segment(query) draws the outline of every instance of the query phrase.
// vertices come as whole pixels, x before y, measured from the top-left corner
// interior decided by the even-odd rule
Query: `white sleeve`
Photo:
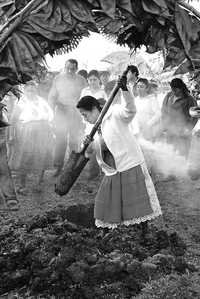
[[[134,117],[136,113],[136,108],[134,98],[130,93],[129,91],[122,91],[121,94],[121,105],[118,105],[117,114],[118,112],[119,117],[123,120],[127,122],[130,122]]]

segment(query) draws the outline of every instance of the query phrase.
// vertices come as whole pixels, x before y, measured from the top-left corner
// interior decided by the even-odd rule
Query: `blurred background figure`
[[[22,110],[22,104],[23,100],[15,98],[9,96],[9,97],[13,104],[12,109],[8,109],[8,117],[10,125],[7,129],[7,145],[8,163],[13,175],[15,174],[15,173],[19,168],[19,158],[21,146],[20,137],[20,126],[19,117]],[[10,105],[7,106],[10,107]],[[22,92],[21,95],[22,97]]]
[[[162,122],[162,128],[165,134],[166,141],[170,144],[172,144],[177,152],[187,158],[190,146],[191,138],[191,132],[197,121],[196,119],[191,117],[189,113],[189,108],[197,105],[197,103],[191,95],[185,83],[179,78],[174,78],[170,83],[171,91],[165,96],[162,107],[162,114],[161,118]]]
[[[107,99],[105,91],[102,89],[101,84],[99,73],[97,70],[91,70],[88,74],[88,87],[84,88],[81,93],[81,97],[90,95],[91,96],[95,97],[97,99],[102,98]]]
[[[81,76],[82,76],[86,81],[88,77],[88,73],[87,70],[83,69],[79,70],[77,74]]]
[[[87,81],[81,76],[77,74],[78,66],[78,61],[74,59],[70,59],[66,61],[64,72],[57,75],[54,80],[49,94],[48,100],[55,113],[54,118],[55,132],[56,140],[54,160],[54,166],[56,169],[54,176],[59,175],[62,169],[64,162],[66,151],[70,152],[73,150],[78,150],[82,139],[84,129],[84,125],[82,119],[80,115],[76,109],[76,105],[80,97],[82,89],[87,86]]]
[[[135,99],[136,109],[137,110],[135,119],[132,121],[133,130],[136,134],[136,128],[138,131],[138,135],[143,138],[147,140],[155,141],[157,136],[158,132],[160,132],[160,121],[161,113],[158,101],[157,100],[157,96],[146,78],[139,78],[136,85],[136,89],[137,95]]]
[[[20,144],[20,148],[18,157],[19,183],[18,193],[25,193],[29,190],[26,189],[26,183],[28,174],[36,173],[38,177],[36,185],[39,192],[41,189],[41,185],[43,181],[44,176],[44,172],[51,167],[53,146],[53,137],[52,132],[51,123],[53,119],[53,112],[47,101],[37,95],[37,85],[33,82],[29,82],[24,88],[24,92],[22,98],[20,99],[18,107],[16,109],[16,113],[18,116],[19,122],[18,133],[17,135],[19,139],[17,144]]]
[[[138,68],[134,65],[129,65],[129,70],[127,74],[127,78],[128,86],[129,91],[135,96],[137,95],[137,86],[136,86],[139,76],[139,72]]]
[[[8,166],[7,159],[8,159],[7,150],[7,137],[8,119],[5,112],[6,112],[5,105],[6,104],[0,103],[0,202],[1,210],[5,208],[10,210],[15,211],[19,209],[19,201],[18,201],[15,189],[14,183],[12,179],[11,172]]]
[[[53,81],[56,75],[58,75],[58,72],[53,72],[47,71],[44,76],[42,76],[38,82],[37,87],[37,91],[38,95],[42,97],[43,98],[48,100],[49,91],[50,91]]]
[[[97,70],[91,70],[88,74],[88,87],[84,88],[81,93],[81,97],[87,96],[91,96],[97,99],[101,99],[101,101],[107,100],[107,96],[105,92],[102,88],[99,73]],[[99,168],[96,160],[96,156],[95,153],[93,153],[91,148],[90,153],[90,160],[85,169],[87,178],[89,179],[97,177],[99,174]],[[85,135],[89,134],[93,126],[93,124],[91,124],[83,120],[85,123]]]
[[[100,79],[102,86],[103,90],[108,82],[109,82],[110,78],[110,72],[108,71],[101,71],[100,74]]]

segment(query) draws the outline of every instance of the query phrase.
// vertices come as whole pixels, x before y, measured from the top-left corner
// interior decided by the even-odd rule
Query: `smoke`
[[[165,178],[169,177],[170,176],[175,176],[181,178],[187,178],[188,176],[188,168],[187,161],[184,157],[179,154],[174,150],[173,146],[163,142],[157,142],[153,143],[144,139],[141,138],[139,141],[142,149],[149,169],[153,169],[155,172],[160,174]]]

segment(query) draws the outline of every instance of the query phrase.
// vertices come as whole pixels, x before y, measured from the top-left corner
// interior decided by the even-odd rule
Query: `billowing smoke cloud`
[[[184,178],[188,177],[188,167],[186,159],[175,151],[172,145],[167,144],[163,142],[157,142],[153,143],[144,139],[141,138],[139,141],[143,151],[149,169],[153,169],[155,172],[159,173],[165,178],[166,178],[172,175],[180,178]]]

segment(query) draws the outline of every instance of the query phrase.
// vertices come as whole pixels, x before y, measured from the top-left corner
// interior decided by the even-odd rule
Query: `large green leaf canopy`
[[[187,60],[188,68],[199,67],[200,55],[200,19],[189,10],[182,6],[180,1],[172,0],[37,0],[33,1],[21,0],[0,0],[0,22],[5,27],[1,30],[0,41],[0,77],[1,85],[0,94],[1,98],[10,88],[19,83],[24,83],[28,81],[37,70],[38,61],[41,61],[47,53],[53,54],[57,51],[70,51],[77,46],[82,37],[89,36],[89,31],[99,32],[114,37],[117,43],[121,45],[128,45],[132,50],[145,45],[149,53],[153,53],[162,50],[165,58],[165,67],[169,66],[173,67],[179,65]],[[22,10],[29,3],[30,7],[26,10]],[[4,24],[11,19],[7,26]],[[13,17],[17,13],[17,18]]]

